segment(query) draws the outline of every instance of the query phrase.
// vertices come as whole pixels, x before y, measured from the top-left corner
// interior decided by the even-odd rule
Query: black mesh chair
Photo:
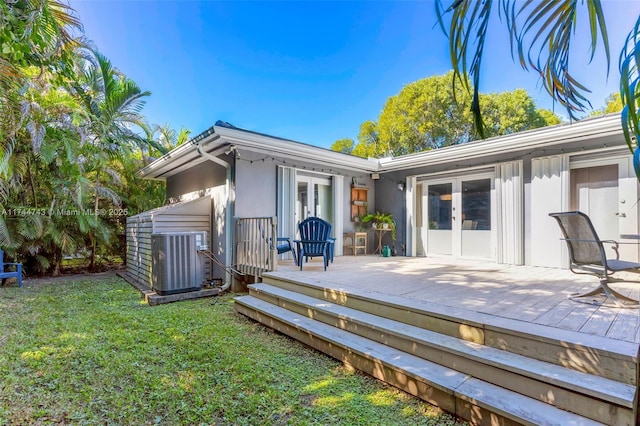
[[[638,307],[638,301],[622,295],[609,287],[610,282],[619,282],[624,280],[612,277],[614,273],[624,271],[640,272],[640,263],[619,260],[618,251],[618,242],[611,240],[600,240],[591,221],[587,215],[579,211],[548,214],[558,222],[563,236],[563,240],[566,241],[569,253],[571,271],[577,274],[589,274],[597,276],[600,280],[600,285],[595,289],[586,293],[571,295],[572,298],[588,297],[602,294],[607,297],[607,301],[618,307]],[[616,253],[616,259],[607,259],[604,246],[605,243],[610,244]],[[592,304],[602,304],[592,300]]]

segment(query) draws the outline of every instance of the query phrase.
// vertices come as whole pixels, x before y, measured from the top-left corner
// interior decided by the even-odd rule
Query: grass
[[[455,419],[434,407],[365,375],[353,371],[332,359],[247,319],[234,311],[232,295],[149,307],[142,301],[138,292],[120,278],[108,277],[27,282],[23,288],[11,287],[0,288],[0,425],[52,424],[183,425],[457,425]]]

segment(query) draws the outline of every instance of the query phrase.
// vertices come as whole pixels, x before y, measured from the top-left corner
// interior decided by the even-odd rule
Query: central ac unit
[[[165,295],[200,290],[205,279],[205,262],[203,256],[197,253],[201,247],[206,247],[207,241],[207,234],[204,230],[196,232],[156,233],[151,235],[152,251],[152,287],[159,295]]]

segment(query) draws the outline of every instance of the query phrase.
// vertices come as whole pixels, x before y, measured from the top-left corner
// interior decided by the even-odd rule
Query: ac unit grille
[[[152,283],[153,289],[159,294],[164,295],[197,290],[201,289],[205,274],[204,269],[205,262],[203,257],[197,253],[198,248],[206,243],[206,232],[183,232],[179,233],[160,233],[151,235],[152,245],[152,256],[153,260]]]

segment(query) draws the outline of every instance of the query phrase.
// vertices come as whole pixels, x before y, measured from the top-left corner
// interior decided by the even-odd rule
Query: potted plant
[[[374,229],[380,228],[381,229],[391,229],[391,236],[394,241],[396,239],[396,235],[395,222],[391,213],[383,213],[376,211],[376,213],[370,213],[362,217],[362,222],[367,223],[371,222]]]

